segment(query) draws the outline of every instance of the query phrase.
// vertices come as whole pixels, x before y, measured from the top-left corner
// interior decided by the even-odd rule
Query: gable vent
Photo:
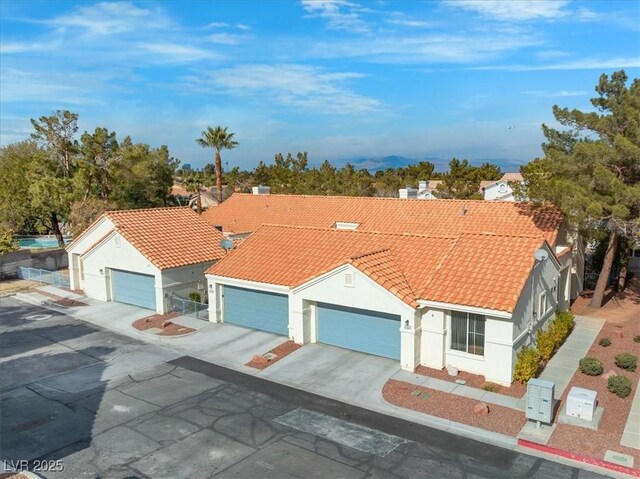
[[[120,248],[121,246],[121,240],[120,235],[116,234],[114,237],[114,244],[116,248]]]
[[[355,278],[353,272],[346,272],[344,275],[344,286],[347,287],[354,287],[355,285]]]

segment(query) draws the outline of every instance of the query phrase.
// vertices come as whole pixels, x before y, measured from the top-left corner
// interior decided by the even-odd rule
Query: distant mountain
[[[335,165],[340,167],[349,162],[357,169],[365,168],[371,172],[382,170],[389,168],[398,168],[403,167],[423,161],[428,161],[434,164],[437,171],[444,171],[448,170],[448,164],[451,158],[426,157],[420,158],[413,158],[396,155],[391,156],[368,158],[354,158],[335,161]],[[478,165],[487,162],[499,165],[503,172],[517,172],[522,162],[513,159],[497,158],[481,158],[470,160],[471,164]]]

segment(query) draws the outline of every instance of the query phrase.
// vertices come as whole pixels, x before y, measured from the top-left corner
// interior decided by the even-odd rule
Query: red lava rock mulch
[[[292,340],[288,340],[263,355],[256,355],[247,363],[244,365],[261,370],[277,362],[281,359],[299,349],[302,345],[297,344]],[[270,354],[276,355],[272,359],[268,359],[264,356]]]
[[[390,379],[384,386],[382,391],[384,399],[395,405],[453,421],[511,436],[515,438],[524,425],[526,420],[523,412],[500,406],[488,404],[489,415],[475,415],[474,408],[479,401],[415,385],[401,381]],[[429,398],[418,397],[411,393],[417,390],[427,394]]]
[[[484,376],[472,374],[460,370],[458,376],[453,376],[449,375],[446,369],[439,370],[421,365],[414,371],[418,374],[434,378],[451,382],[455,382],[458,378],[466,381],[466,386],[481,389],[483,385],[487,384]],[[526,394],[526,385],[518,383],[514,383],[509,387],[502,386],[496,384],[498,390],[492,390],[495,392],[512,397],[521,398]]]
[[[8,473],[0,473],[0,479],[30,479],[25,475],[19,472],[10,472]]]
[[[574,302],[571,307],[572,312],[576,315],[601,318],[609,322],[618,323],[640,318],[640,277],[634,277],[629,280],[627,286],[622,292],[616,293],[610,289],[605,292],[604,303],[602,307],[598,309],[593,309],[588,306],[594,291],[585,290]]]
[[[640,334],[640,324],[637,320],[620,323],[606,323],[586,355],[600,359],[604,367],[604,374],[600,376],[588,376],[577,370],[563,394],[559,408],[564,409],[569,391],[574,386],[597,391],[598,405],[603,407],[604,411],[599,430],[595,431],[584,428],[562,424],[557,425],[548,445],[556,448],[578,453],[598,459],[603,459],[606,451],[611,450],[628,454],[634,457],[635,468],[640,467],[640,450],[621,446],[620,441],[630,410],[632,402],[640,377],[640,369],[630,372],[617,367],[614,362],[614,357],[621,352],[630,352],[638,357],[640,350],[640,344],[633,342],[633,336]],[[607,390],[607,381],[603,376],[610,371],[631,378],[633,383],[632,390],[629,396],[622,398]],[[612,344],[605,348],[597,343],[603,337],[611,338]],[[619,337],[620,332],[624,337]]]
[[[87,304],[70,298],[66,298],[41,290],[37,290],[38,294],[40,294],[54,299],[53,303],[63,306],[68,307],[87,306]]]
[[[170,322],[171,319],[180,315],[176,313],[170,313],[162,315],[157,314],[134,321],[131,325],[135,328],[142,331],[152,328],[158,328],[164,330],[156,335],[160,336],[176,336],[190,333],[196,331],[195,329],[180,325]]]

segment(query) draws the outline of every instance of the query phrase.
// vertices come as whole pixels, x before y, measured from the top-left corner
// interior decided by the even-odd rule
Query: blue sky
[[[587,110],[599,74],[624,68],[632,79],[640,72],[640,1],[485,1],[477,0],[409,2],[305,1],[152,2],[1,1],[0,140],[4,144],[26,138],[32,130],[29,120],[62,108],[79,113],[81,132],[100,125],[156,147],[165,143],[182,162],[200,166],[212,160],[212,152],[201,148],[193,141],[207,125],[225,125],[235,133],[240,147],[222,155],[229,165],[251,168],[259,161],[271,161],[275,152],[308,151],[312,162],[392,155],[426,158],[504,159],[506,164],[522,163],[540,155],[540,123],[553,124],[552,104]]]

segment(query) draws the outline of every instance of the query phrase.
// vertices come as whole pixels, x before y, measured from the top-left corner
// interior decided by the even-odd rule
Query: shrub
[[[524,345],[518,353],[514,370],[514,381],[516,381],[524,384],[531,379],[535,377],[538,371],[541,357],[537,349]]]
[[[635,337],[634,335],[633,341],[637,343],[640,343],[640,335],[636,335]]]
[[[637,363],[637,359],[635,355],[628,353],[621,353],[615,356],[615,364],[622,369],[632,372],[636,371]]]
[[[609,337],[602,337],[599,341],[598,343],[600,346],[607,347],[611,345],[612,343]]]
[[[626,397],[630,394],[632,387],[632,383],[631,379],[625,376],[617,375],[618,376],[613,376],[608,379],[608,390],[614,393],[622,398]]]
[[[555,329],[552,323],[547,331],[540,329],[537,333],[537,349],[540,355],[543,360],[548,361],[556,350]]]
[[[200,303],[201,301],[201,294],[198,292],[193,292],[189,293],[189,299],[192,301]]]
[[[586,357],[579,360],[579,368],[582,373],[591,376],[598,376],[602,374],[604,370],[602,362],[596,358]]]
[[[495,383],[487,382],[486,382],[482,385],[481,389],[486,391],[493,392],[499,392],[501,386]]]
[[[563,344],[565,340],[573,328],[575,323],[574,319],[574,315],[569,311],[563,311],[557,313],[555,319],[551,322],[550,329],[553,329],[556,348]]]

